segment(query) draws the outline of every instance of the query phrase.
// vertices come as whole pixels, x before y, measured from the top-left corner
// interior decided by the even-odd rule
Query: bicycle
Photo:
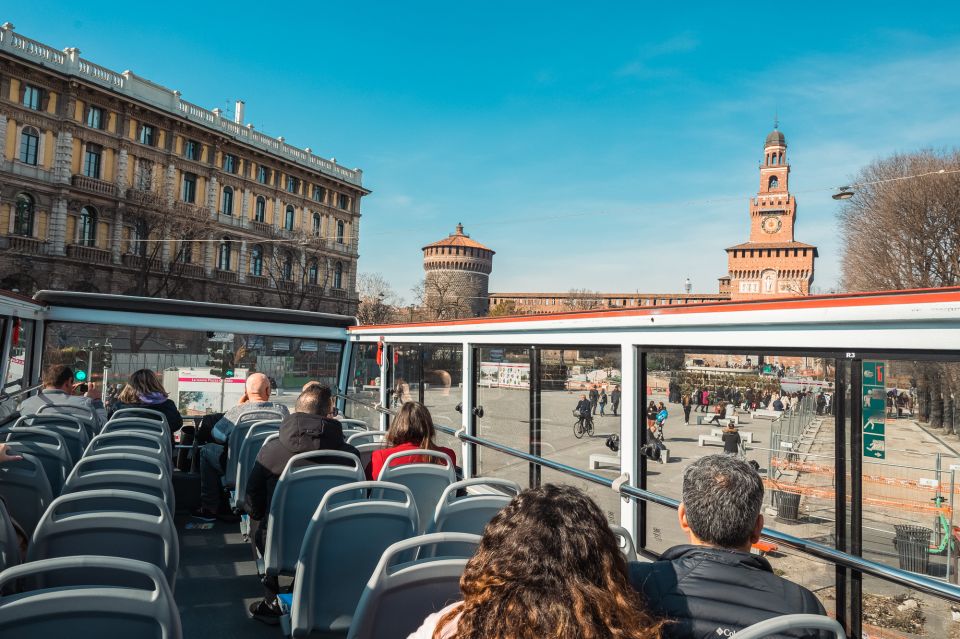
[[[945,554],[949,542],[951,554],[956,554],[958,543],[958,530],[955,526],[951,534],[949,520],[945,514],[946,507],[942,504],[947,500],[939,493],[932,499],[939,510],[937,517],[934,523],[936,538],[939,540],[938,545],[929,545],[928,550],[929,554],[938,555]]]
[[[573,414],[576,418],[573,427],[574,434],[577,439],[581,439],[585,434],[593,437],[594,431],[594,423],[591,415],[581,416],[577,411],[573,411]]]

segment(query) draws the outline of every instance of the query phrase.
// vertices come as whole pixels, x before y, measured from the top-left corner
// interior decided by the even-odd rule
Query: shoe
[[[271,626],[275,626],[280,624],[280,618],[282,614],[278,606],[269,604],[264,599],[251,604],[248,608],[248,616],[251,618]]]
[[[204,521],[208,522],[212,522],[217,520],[217,515],[212,512],[207,510],[201,506],[198,506],[190,511],[191,517]]]

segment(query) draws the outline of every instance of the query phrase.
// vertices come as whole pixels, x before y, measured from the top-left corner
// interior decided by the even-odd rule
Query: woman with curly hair
[[[571,486],[550,484],[521,492],[486,527],[477,552],[467,564],[460,582],[463,600],[429,616],[409,639],[660,639],[662,622],[653,619],[641,597],[629,585],[626,561],[602,511],[585,493]]]

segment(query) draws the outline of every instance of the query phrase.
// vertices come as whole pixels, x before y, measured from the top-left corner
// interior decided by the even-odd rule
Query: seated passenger
[[[664,627],[665,637],[679,639],[728,636],[757,622],[776,616],[798,613],[825,614],[824,608],[811,591],[775,575],[767,559],[750,554],[751,546],[759,540],[764,521],[760,512],[764,491],[760,476],[749,464],[729,455],[708,455],[692,463],[684,472],[681,503],[678,512],[680,527],[689,537],[689,544],[672,547],[663,553],[660,560],[652,563],[630,562],[630,579],[635,588],[642,593],[655,614],[673,622]],[[792,637],[825,638],[833,634],[814,630],[802,630],[787,634]]]
[[[261,448],[248,478],[244,507],[256,527],[251,538],[260,554],[264,553],[267,530],[266,522],[277,481],[291,458],[296,454],[320,450],[332,450],[348,452],[360,457],[357,449],[345,442],[340,422],[332,418],[334,406],[331,390],[328,386],[317,383],[308,384],[298,398],[294,413],[285,418],[280,426],[278,439],[270,441]],[[264,577],[265,598],[249,606],[250,616],[271,625],[279,624],[280,610],[275,599],[279,589],[276,577]]]
[[[157,411],[164,415],[172,433],[179,431],[183,424],[183,419],[176,404],[170,398],[154,372],[149,369],[141,369],[131,374],[127,383],[111,406],[110,413],[111,418],[117,410],[128,408],[144,408]]]
[[[74,384],[74,371],[68,366],[60,364],[47,367],[42,376],[43,389],[36,395],[25,399],[18,408],[21,415],[36,415],[44,406],[57,406],[55,410],[45,409],[42,414],[47,415],[55,412],[83,418],[93,414],[97,431],[107,420],[99,389],[91,382],[86,384],[87,389],[83,396],[76,395],[84,384]]]
[[[456,454],[452,449],[439,446],[434,442],[435,430],[430,412],[424,405],[414,401],[410,401],[403,404],[390,426],[385,439],[386,448],[373,451],[371,460],[366,469],[368,479],[377,480],[388,457],[392,454],[409,450],[426,449],[444,453],[450,460],[450,464],[456,465]],[[393,461],[391,466],[415,463],[443,463],[436,459],[410,455]]]
[[[485,530],[476,553],[467,564],[460,582],[464,599],[430,615],[408,639],[481,639],[509,637],[519,639],[550,637],[619,637],[625,639],[656,639],[660,637],[662,623],[653,619],[641,597],[629,585],[626,561],[602,511],[585,493],[571,486],[547,484],[539,488],[523,491],[492,519]]]
[[[213,442],[207,443],[201,448],[199,468],[201,479],[201,505],[190,513],[195,517],[209,522],[219,518],[229,521],[236,520],[225,508],[222,481],[226,465],[226,444],[231,433],[242,416],[247,413],[260,410],[273,410],[285,417],[289,414],[287,407],[270,401],[271,387],[268,377],[261,373],[253,373],[245,381],[245,392],[236,406],[227,411],[214,425],[211,434]]]

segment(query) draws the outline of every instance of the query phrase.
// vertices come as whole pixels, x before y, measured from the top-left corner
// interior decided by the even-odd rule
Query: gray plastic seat
[[[359,432],[362,431],[369,431],[369,426],[365,421],[357,419],[338,417],[336,419],[341,422],[344,431],[350,430]]]
[[[172,472],[172,458],[167,454],[168,450],[160,436],[143,431],[124,431],[107,432],[96,436],[90,443],[84,453],[84,457],[107,454],[120,453],[126,453],[151,457],[162,461]]]
[[[110,420],[128,418],[134,417],[147,418],[162,422],[166,425],[168,430],[171,428],[165,415],[160,411],[143,407],[129,407],[115,411],[111,416]]]
[[[26,452],[30,453],[40,461],[44,469],[54,498],[60,494],[66,479],[75,464],[66,443],[62,436],[55,431],[37,427],[26,427],[22,426],[15,429],[3,429],[2,434],[7,443],[11,453],[20,454]]]
[[[281,620],[294,638],[316,633],[342,635],[347,632],[364,589],[384,551],[397,542],[408,539],[415,534],[418,518],[414,496],[407,487],[398,484],[366,481],[330,489],[324,496],[309,523],[298,559],[290,615]]]
[[[279,424],[274,424],[270,422],[261,422],[248,429],[239,450],[236,467],[235,486],[231,499],[231,506],[238,509],[243,503],[245,495],[247,480],[255,462],[259,452],[268,440],[278,437]]]
[[[383,553],[359,600],[348,635],[348,639],[363,639],[373,637],[380,639],[404,639],[419,628],[426,616],[462,599],[460,580],[468,559],[475,553],[481,539],[478,535],[459,533],[434,533],[394,543]],[[437,552],[437,548],[460,548],[464,554],[446,555]],[[430,559],[405,560],[411,553]]]
[[[242,446],[247,433],[255,426],[264,424],[275,426],[274,430],[278,430],[282,420],[277,413],[273,413],[275,418],[259,419],[248,418],[248,416],[257,415],[266,411],[257,411],[243,415],[229,434],[227,445],[227,457],[224,478],[225,487],[234,487],[236,483],[236,472]]]
[[[836,620],[824,615],[806,614],[792,614],[779,616],[756,623],[733,634],[730,639],[761,639],[778,635],[786,631],[796,629],[823,630],[834,633],[838,639],[847,639],[844,629]]]
[[[611,524],[610,527],[617,539],[621,551],[624,554],[627,561],[636,561],[638,559],[634,542],[632,537],[626,529],[617,525]]]
[[[347,443],[356,446],[363,444],[374,443],[381,443],[385,441],[387,433],[383,431],[358,430],[358,431],[346,438]]]
[[[424,531],[431,523],[436,506],[447,487],[456,481],[456,471],[451,459],[442,452],[424,449],[415,449],[390,454],[385,461],[377,480],[402,484],[410,488],[416,499],[420,520],[418,532]],[[426,457],[444,460],[445,464],[419,462],[392,466],[392,462],[405,457]]]
[[[61,414],[46,414],[20,417],[11,427],[15,429],[23,427],[36,427],[54,431],[62,436],[74,462],[80,458],[90,439],[88,428],[80,419],[69,415]]]
[[[69,637],[73,639],[103,639],[107,637],[153,637],[165,639],[182,639],[182,632],[179,614],[170,589],[160,569],[149,563],[111,557],[87,556],[58,558],[28,563],[0,572],[0,590],[7,586],[64,574],[87,575],[84,586],[39,588],[0,598],[0,635],[7,639],[34,639],[48,637]]]
[[[151,457],[129,454],[111,453],[81,458],[67,479],[63,492],[65,494],[97,489],[105,489],[128,490],[142,493],[163,499],[171,513],[175,511],[174,493],[169,469],[161,461]]]
[[[23,529],[30,536],[54,497],[41,462],[29,453],[22,453],[22,459],[0,464],[0,497],[4,500],[9,514]]]
[[[365,475],[358,458],[350,453],[324,450],[299,454],[292,457],[287,464],[276,485],[269,514],[264,556],[264,569],[267,575],[292,575],[296,570],[297,560],[308,524],[327,492],[343,485],[364,481]]]
[[[11,515],[8,512],[2,500],[0,500],[0,570],[4,570],[7,568],[21,564],[21,559],[19,542]]]
[[[434,511],[432,520],[428,528],[428,533],[465,533],[473,535],[482,535],[487,523],[521,491],[521,486],[510,480],[494,478],[475,478],[452,483],[445,489]],[[459,556],[463,554],[463,549],[434,544],[424,551],[433,552],[438,556],[452,555]],[[494,488],[494,491],[476,492],[483,486]],[[463,496],[456,496],[459,491],[469,491]]]
[[[83,423],[88,433],[88,438],[92,438],[99,431],[100,425],[99,419],[93,410],[82,406],[58,404],[42,405],[33,416],[39,416],[64,415],[73,417]]]
[[[123,430],[140,430],[153,433],[164,436],[168,440],[172,439],[169,427],[166,423],[147,417],[129,417],[117,418],[115,417],[106,423],[100,433],[116,432]]]
[[[63,495],[53,501],[34,532],[26,560],[31,561],[67,556],[86,555],[110,556],[143,561],[154,564],[162,570],[173,592],[179,561],[179,547],[176,529],[170,512],[163,500],[145,494],[126,491],[94,490]],[[48,585],[82,585],[72,581],[65,580],[58,582],[48,582]],[[127,508],[121,502],[140,502],[140,508]],[[103,510],[112,503],[123,510]],[[148,514],[142,511],[149,507]]]

